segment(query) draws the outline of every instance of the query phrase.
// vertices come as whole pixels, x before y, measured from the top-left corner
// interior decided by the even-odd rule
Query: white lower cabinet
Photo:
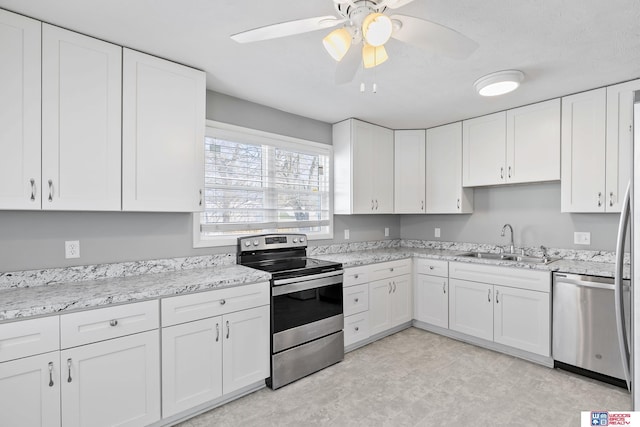
[[[412,319],[412,303],[411,280],[410,275],[407,274],[399,276],[375,281],[369,284],[369,306],[370,334],[374,335],[385,331],[399,325]]]
[[[61,353],[62,375],[61,381],[62,391],[62,423],[64,427],[85,426],[144,426],[160,420],[160,381],[159,338],[158,331],[155,330],[64,350]]]
[[[345,317],[344,326],[344,343],[345,347],[366,339],[370,337],[369,326],[369,315],[368,311],[364,311],[364,312]]]
[[[454,279],[449,279],[450,297],[449,304],[449,327],[453,330],[487,340],[493,340],[493,306],[492,302],[493,286],[485,284]]]
[[[270,334],[270,316],[268,283],[259,284],[163,299],[163,324],[168,323],[172,326],[162,327],[162,388],[163,418],[169,417],[261,381],[269,376]],[[173,321],[195,311],[202,317],[207,313],[214,316],[172,325]],[[246,300],[261,306],[236,311]],[[200,305],[192,298],[199,295]]]
[[[0,401],[2,405],[0,412],[0,426],[37,427],[57,427],[61,425],[60,410],[60,354],[58,350],[49,353],[33,356],[11,361],[0,363]]]
[[[420,321],[444,328],[448,328],[449,322],[448,294],[449,282],[448,278],[421,274],[417,274],[415,279],[414,292],[414,318]]]

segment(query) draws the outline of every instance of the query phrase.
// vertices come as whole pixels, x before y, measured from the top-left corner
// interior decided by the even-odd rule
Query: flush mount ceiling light
[[[385,13],[402,7],[416,0],[333,0],[336,16],[321,16],[301,19],[263,26],[231,35],[231,39],[239,43],[251,43],[341,26],[322,39],[324,47],[338,63],[335,76],[336,84],[350,83],[361,66],[374,67],[386,61],[388,57],[384,45],[391,38],[426,50],[435,55],[442,55],[457,59],[466,59],[477,49],[478,44],[455,30],[427,20],[407,15]],[[362,42],[364,46],[359,50],[351,47]]]
[[[508,93],[518,88],[524,78],[524,74],[518,70],[505,70],[486,75],[478,79],[473,85],[480,96],[496,96]]]

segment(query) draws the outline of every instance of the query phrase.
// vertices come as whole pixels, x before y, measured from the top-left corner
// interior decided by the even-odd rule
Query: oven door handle
[[[304,281],[308,281],[312,280],[326,277],[339,276],[342,278],[343,270],[335,270],[333,271],[310,275],[296,277],[294,278],[282,279],[278,279],[273,282],[274,286],[278,286],[293,283],[298,283]]]
[[[342,274],[341,274],[316,278],[314,279],[283,285],[272,287],[272,296],[278,296],[301,291],[342,283]]]

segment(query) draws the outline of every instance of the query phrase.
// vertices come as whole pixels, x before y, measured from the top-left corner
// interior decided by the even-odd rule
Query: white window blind
[[[319,144],[296,143],[285,137],[280,140],[260,134],[244,134],[240,132],[209,128],[205,140],[205,211],[200,214],[200,240],[214,240],[224,236],[236,238],[241,235],[275,232],[302,232],[312,238],[316,235],[325,237],[331,230],[330,183],[330,146],[323,147]]]

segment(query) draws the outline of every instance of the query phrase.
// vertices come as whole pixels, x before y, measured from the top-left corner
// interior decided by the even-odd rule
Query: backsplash
[[[236,253],[224,254],[116,263],[10,272],[0,272],[0,289],[39,286],[56,283],[92,280],[185,270],[236,264]],[[465,252],[475,251],[499,253],[502,247],[490,244],[399,239],[363,242],[354,242],[308,247],[307,252],[310,257],[330,254],[404,247],[408,248],[431,249]],[[548,248],[547,252],[549,256],[566,260],[615,263],[615,252]],[[526,255],[543,256],[540,247],[524,248]],[[629,264],[631,259],[626,253],[624,263]]]

